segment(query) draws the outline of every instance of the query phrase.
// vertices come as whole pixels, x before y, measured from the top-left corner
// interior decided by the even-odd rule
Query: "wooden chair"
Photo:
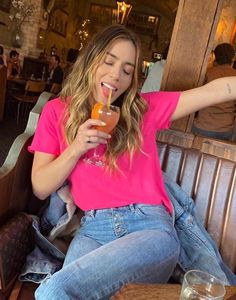
[[[4,66],[0,67],[0,120],[3,120],[4,111],[5,103],[6,88],[7,76],[7,68]]]
[[[34,104],[37,102],[39,94],[43,92],[45,89],[45,85],[47,84],[43,81],[34,81],[28,80],[30,81],[27,81],[24,94],[20,95],[14,95],[13,98],[18,102],[17,109],[17,123],[18,125],[20,114],[20,109],[22,104],[25,104],[26,106],[29,104]]]
[[[56,95],[61,91],[62,87],[62,85],[57,83],[53,83],[51,88],[50,91],[52,93]]]

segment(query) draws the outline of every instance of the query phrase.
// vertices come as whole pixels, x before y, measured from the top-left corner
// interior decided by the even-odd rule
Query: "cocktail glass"
[[[117,124],[120,116],[120,108],[116,106],[112,105],[104,105],[100,103],[96,103],[94,107],[91,114],[91,118],[96,119],[98,119],[102,121],[107,124],[104,126],[97,126],[95,127],[96,129],[110,134]],[[97,148],[95,148],[95,149],[92,156],[84,158],[84,162],[98,166],[104,166],[104,162],[100,155],[97,152]]]

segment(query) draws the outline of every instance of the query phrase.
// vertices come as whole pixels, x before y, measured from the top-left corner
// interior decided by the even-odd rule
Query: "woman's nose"
[[[110,75],[113,79],[117,81],[118,80],[120,79],[121,70],[122,69],[118,67],[114,67],[110,74]]]

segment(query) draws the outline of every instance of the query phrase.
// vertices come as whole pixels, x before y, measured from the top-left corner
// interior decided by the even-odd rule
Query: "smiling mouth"
[[[101,85],[106,87],[106,88],[110,89],[114,92],[116,92],[118,89],[115,87],[110,85],[110,84],[103,82],[102,81]]]

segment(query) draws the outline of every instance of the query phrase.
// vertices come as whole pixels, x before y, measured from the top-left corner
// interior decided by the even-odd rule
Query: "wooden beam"
[[[177,13],[171,40],[171,42],[166,65],[163,76],[161,88],[163,90],[185,90],[202,85],[203,83],[206,71],[208,59],[212,46],[224,0],[180,0]],[[189,131],[191,128],[191,124],[193,116],[191,118],[187,117],[173,122],[172,128],[185,131]]]

